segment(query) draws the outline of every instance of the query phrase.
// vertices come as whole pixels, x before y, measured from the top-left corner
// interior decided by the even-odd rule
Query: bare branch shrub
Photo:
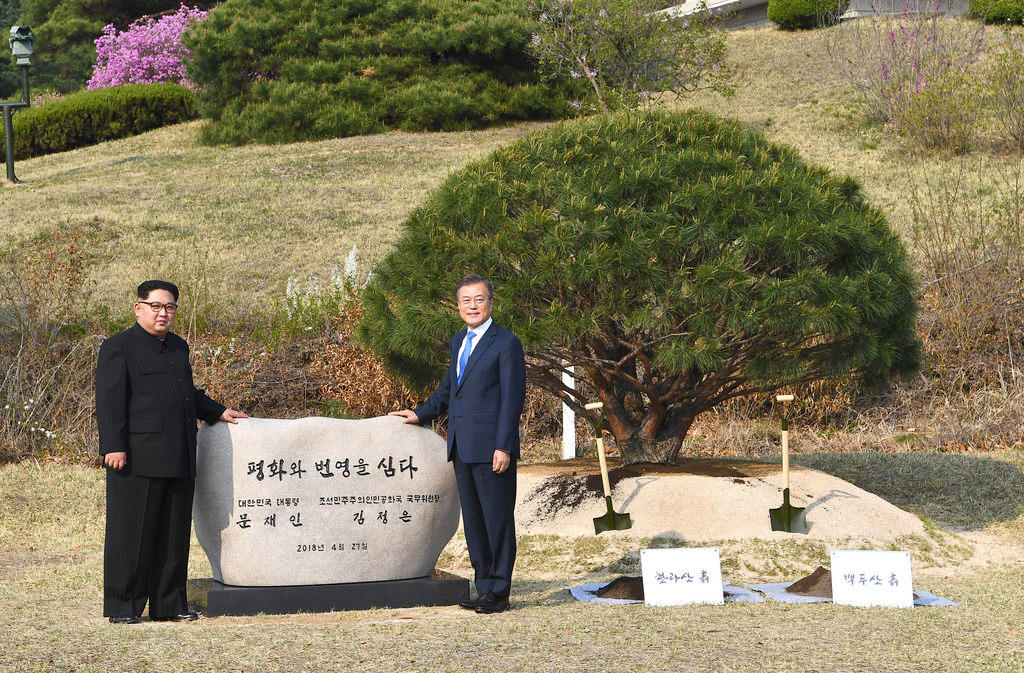
[[[996,120],[1017,151],[1024,151],[1024,36],[1020,31],[1007,28],[1004,32],[1004,40],[993,50],[987,81],[991,104]]]
[[[89,295],[86,282],[86,256],[79,233],[58,233],[40,237],[17,251],[10,249],[0,252],[0,462],[59,454],[67,458],[79,459],[89,453],[90,440],[94,437],[92,417],[92,376],[98,344],[91,334],[95,327],[86,310]]]
[[[942,423],[950,441],[966,445],[1013,444],[1023,438],[1019,412],[1024,408],[1024,366],[1021,349],[1024,344],[1024,160],[1011,166],[981,165],[981,161],[964,159],[955,170],[933,177],[907,181],[913,221],[910,237],[921,260],[924,293],[919,328],[929,361],[930,376],[920,394],[928,398],[922,405],[946,416]]]
[[[873,6],[874,12],[872,16],[846,21],[832,29],[822,32],[826,52],[832,66],[860,95],[871,120],[883,123],[897,120],[916,95],[943,77],[952,82],[968,75],[984,44],[984,26],[963,18],[948,17],[949,0],[877,0]],[[889,12],[903,6],[902,12],[894,14]]]

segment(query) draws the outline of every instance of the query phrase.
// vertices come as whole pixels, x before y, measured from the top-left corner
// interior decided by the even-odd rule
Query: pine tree
[[[459,328],[452,287],[465,272],[484,273],[496,284],[494,319],[521,337],[527,352],[529,380],[580,411],[587,400],[560,383],[564,365],[575,365],[604,402],[609,425],[626,462],[673,462],[696,415],[731,398],[770,391],[780,386],[854,374],[876,385],[917,368],[921,349],[915,334],[915,283],[902,245],[879,211],[866,203],[856,182],[805,164],[796,154],[733,122],[699,111],[669,113],[653,111],[607,115],[563,123],[526,137],[455,173],[407,219],[397,249],[381,263],[364,294],[365,312],[357,334],[392,370],[413,385],[428,390],[445,371],[447,338]]]

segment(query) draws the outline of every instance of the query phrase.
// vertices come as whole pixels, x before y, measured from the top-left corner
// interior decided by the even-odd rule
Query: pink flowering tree
[[[119,31],[112,25],[108,25],[103,29],[103,33],[96,41],[97,61],[86,87],[91,90],[136,83],[176,83],[195,89],[194,84],[187,79],[185,64],[190,52],[182,45],[181,37],[185,31],[205,18],[208,12],[182,4],[177,12],[159,17],[141,17],[123,31]]]

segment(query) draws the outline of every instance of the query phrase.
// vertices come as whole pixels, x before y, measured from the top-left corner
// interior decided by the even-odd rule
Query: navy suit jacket
[[[461,383],[457,383],[457,357],[466,333],[465,329],[454,335],[450,342],[450,365],[438,388],[415,412],[422,424],[448,412],[448,459],[453,460],[456,449],[461,460],[467,463],[491,463],[496,448],[509,452],[514,460],[520,457],[519,422],[524,405],[526,372],[522,345],[515,335],[492,322],[470,356]]]

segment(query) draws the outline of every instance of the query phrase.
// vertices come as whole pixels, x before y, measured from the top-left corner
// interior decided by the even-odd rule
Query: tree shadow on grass
[[[879,496],[900,508],[922,515],[939,523],[967,530],[977,530],[993,523],[1012,520],[1024,514],[1024,475],[1019,466],[1007,461],[983,456],[959,454],[896,454],[873,452],[817,453],[792,456],[794,463],[834,475]]]

